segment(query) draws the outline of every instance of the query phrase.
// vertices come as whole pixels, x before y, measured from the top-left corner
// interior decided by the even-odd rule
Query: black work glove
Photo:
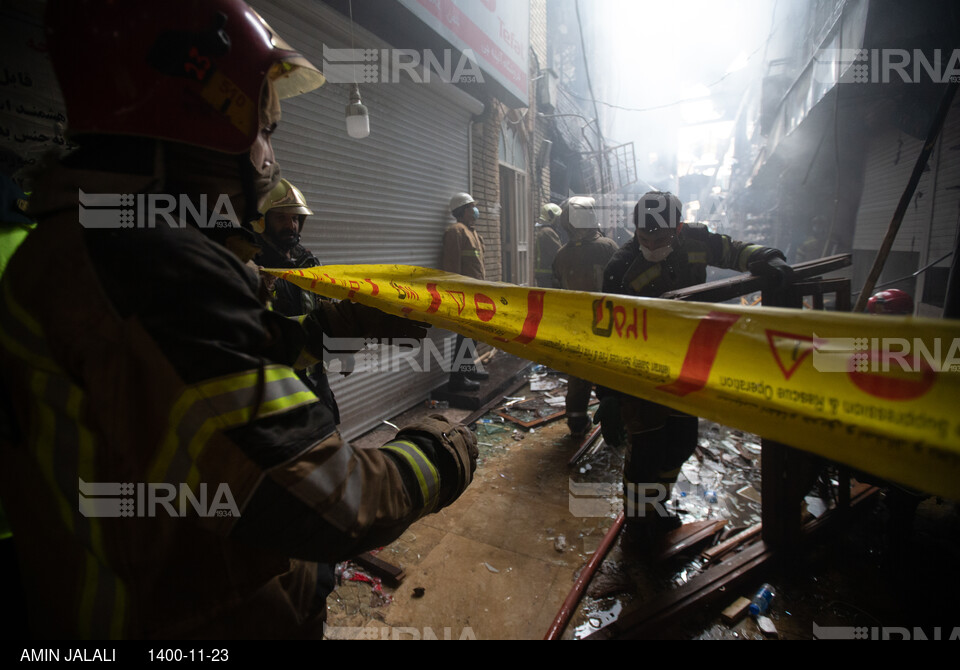
[[[421,340],[427,338],[427,332],[431,325],[427,323],[415,321],[407,318],[389,315],[385,314],[379,329],[382,333],[380,339],[404,338]]]
[[[793,269],[786,262],[783,255],[778,249],[765,248],[753,254],[747,268],[751,273],[757,276],[772,278],[776,281],[776,288],[781,289],[791,284],[793,280]]]
[[[362,320],[364,335],[378,339],[405,338],[421,340],[427,337],[427,330],[432,326],[428,324],[403,317],[395,316],[374,308],[356,303],[355,307],[358,317]]]
[[[626,442],[626,432],[621,414],[620,401],[616,395],[609,395],[602,398],[598,407],[593,416],[593,424],[600,424],[603,440],[612,447],[618,447]]]
[[[408,439],[421,444],[425,438],[431,442],[431,449],[425,449],[426,453],[434,455],[435,463],[441,477],[441,489],[438,509],[454,502],[463,492],[471,482],[479,455],[476,437],[468,428],[458,423],[454,423],[442,415],[433,415],[427,418],[403,428],[399,431],[395,439]]]

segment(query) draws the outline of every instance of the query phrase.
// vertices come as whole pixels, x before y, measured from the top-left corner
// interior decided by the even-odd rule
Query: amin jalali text
[[[116,649],[112,648],[95,649],[83,648],[73,648],[59,649],[55,648],[29,649],[24,648],[20,657],[21,662],[37,661],[41,662],[62,661],[70,662],[75,661],[116,661]]]
[[[24,648],[20,657],[20,662],[57,662],[90,661],[113,662],[117,661],[117,648],[93,648],[72,647],[68,648],[50,648],[32,649]],[[146,650],[146,657],[139,656],[151,662],[224,662],[230,659],[228,648],[182,648],[170,647],[142,649],[138,647],[136,652],[138,656]],[[124,651],[129,655],[130,650]]]

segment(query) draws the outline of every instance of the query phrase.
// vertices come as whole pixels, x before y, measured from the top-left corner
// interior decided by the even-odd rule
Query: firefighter
[[[704,225],[682,222],[682,204],[676,196],[667,192],[652,191],[642,196],[634,208],[635,236],[620,248],[605,269],[602,292],[656,298],[667,292],[703,283],[706,279],[707,265],[774,277],[781,286],[790,282],[792,271],[779,250],[733,240],[727,236],[710,232]],[[602,401],[594,416],[594,423],[600,423],[604,439],[613,446],[626,442],[624,473],[624,503],[627,514],[622,542],[629,548],[652,548],[663,533],[679,525],[678,518],[656,514],[678,477],[682,465],[697,447],[698,418],[646,400],[604,389],[597,389]]]
[[[535,282],[537,286],[546,288],[553,287],[553,262],[562,244],[559,234],[555,226],[561,213],[561,207],[553,203],[547,203],[542,206],[538,220],[535,226]]]
[[[588,197],[576,196],[568,199],[563,205],[557,220],[569,240],[558,252],[552,266],[552,287],[568,290],[598,292],[602,289],[604,268],[619,248],[614,241],[602,235],[595,210],[595,199]],[[569,376],[566,399],[566,421],[572,437],[583,437],[591,426],[587,411],[593,386],[591,382]]]
[[[34,222],[27,216],[26,212],[28,197],[10,176],[0,173],[0,276],[2,276],[8,261],[27,235],[35,226]]]
[[[29,210],[39,224],[13,256],[0,286],[0,379],[12,404],[20,438],[0,443],[0,489],[17,541],[35,638],[285,638],[321,636],[325,605],[317,590],[317,562],[336,562],[393,541],[416,519],[452,503],[470,482],[476,459],[475,440],[467,430],[438,416],[410,426],[381,448],[357,450],[340,437],[329,409],[298,378],[292,366],[308,340],[300,324],[269,310],[259,301],[257,272],[201,230],[212,202],[220,239],[243,237],[279,177],[269,137],[280,120],[280,100],[318,88],[324,77],[241,0],[169,0],[163,3],[50,0],[45,9],[46,46],[66,104],[76,151],[46,167],[34,187]],[[77,193],[173,197],[187,203],[173,223],[161,216],[131,221],[119,210],[112,228],[92,228],[111,213],[91,218]],[[35,272],[55,259],[57,272]]]
[[[11,623],[6,630],[12,639],[29,635],[22,614],[26,607],[13,536],[0,499],[0,588],[4,593],[1,608],[6,614],[5,619]],[[23,192],[11,176],[0,172],[0,278],[10,258],[29,233],[35,226],[26,213],[29,194]],[[15,425],[9,401],[4,388],[0,387],[0,441],[9,440],[14,434]]]
[[[427,325],[391,315],[357,303],[327,299],[263,272],[272,309],[283,316],[298,318],[303,324],[311,344],[307,349],[314,350],[319,361],[298,371],[300,377],[332,411],[336,423],[340,424],[340,413],[327,376],[326,365],[333,357],[340,361],[342,374],[348,374],[353,368],[352,354],[359,350],[356,343],[364,340],[398,338],[423,339],[426,335]],[[256,233],[259,252],[254,261],[262,268],[282,269],[319,267],[321,263],[314,254],[300,243],[307,218],[313,213],[301,191],[286,179],[281,179],[278,185],[272,190],[263,206],[264,214],[253,226]]]
[[[450,200],[448,209],[456,221],[446,227],[443,238],[442,261],[442,270],[475,279],[484,280],[485,276],[483,238],[475,228],[480,215],[478,204],[469,193],[456,193]],[[490,375],[474,362],[476,355],[476,346],[473,340],[458,334],[455,347],[453,368],[450,378],[448,388],[451,392],[476,392],[480,386],[479,382],[487,379]]]
[[[902,315],[912,315],[914,312],[914,304],[913,300],[909,294],[899,289],[887,289],[876,293],[869,298],[867,304],[867,312],[871,314]]]

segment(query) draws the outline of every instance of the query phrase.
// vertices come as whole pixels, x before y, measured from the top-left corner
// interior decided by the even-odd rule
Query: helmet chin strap
[[[237,157],[240,162],[240,175],[243,200],[242,204],[243,210],[241,225],[247,226],[260,219],[264,215],[259,211],[261,205],[275,186],[279,183],[280,175],[280,166],[275,163],[270,166],[264,174],[255,169],[248,154],[242,154]]]
[[[267,244],[280,254],[285,256],[299,245],[302,237],[299,233],[290,238],[289,241],[280,241],[268,227],[260,236],[263,240]]]

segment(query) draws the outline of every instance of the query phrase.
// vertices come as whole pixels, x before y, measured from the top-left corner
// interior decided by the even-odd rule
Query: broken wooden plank
[[[668,533],[664,538],[657,558],[662,561],[672,557],[708,539],[721,530],[726,523],[726,520],[705,520],[686,524]]]
[[[686,584],[625,612],[614,622],[585,638],[587,640],[630,639],[657,639],[657,634],[663,627],[672,623],[691,607],[703,608],[724,592],[734,589],[746,582],[751,575],[773,557],[773,551],[759,540],[739,554],[717,564]]]
[[[592,456],[596,455],[605,444],[603,437],[594,442],[593,446],[587,451],[587,456]]]
[[[573,456],[568,462],[568,466],[573,466],[581,459],[601,433],[601,427],[597,426],[584,440]]]
[[[742,274],[734,277],[706,283],[666,293],[659,297],[663,299],[692,300],[700,302],[722,302],[749,293],[760,291],[771,284],[771,279],[749,274]],[[852,256],[848,253],[834,256],[818,259],[792,265],[794,282],[807,279],[852,265]]]
[[[713,562],[721,558],[734,549],[759,535],[763,524],[758,523],[740,533],[729,538],[721,543],[703,550],[701,557],[708,562]]]
[[[732,624],[743,618],[746,614],[752,600],[745,597],[740,597],[721,612],[721,619],[728,624]]]
[[[405,577],[405,572],[402,568],[393,565],[379,558],[368,552],[366,552],[353,558],[353,561],[376,576],[379,577],[392,586],[399,585]]]
[[[749,578],[755,578],[756,572],[778,555],[762,538],[750,543],[743,551],[714,563],[703,573],[683,586],[625,612],[614,622],[585,638],[589,640],[630,639],[656,639],[658,631],[675,621],[691,608],[701,608],[709,604],[723,592],[737,588]],[[857,508],[868,502],[880,489],[864,483],[852,487],[849,510],[830,510],[804,527],[805,535],[815,535],[843,513]]]
[[[527,379],[521,375],[518,379],[501,394],[499,394],[490,401],[476,410],[460,423],[465,426],[470,426],[500,404],[504,397],[511,395],[520,389],[528,383]]]
[[[509,412],[499,411],[496,413],[501,417],[525,428],[534,428],[546,423],[559,419],[566,415],[566,410],[565,408],[555,413],[547,416],[539,417],[526,421],[520,419],[512,415]],[[513,405],[513,409],[527,409],[521,406],[527,403],[538,401],[537,397],[532,399]],[[597,403],[591,403],[588,408],[592,406]],[[535,411],[529,409],[526,411]]]
[[[532,428],[565,416],[566,410],[564,409],[554,414],[543,417],[539,417],[529,421],[523,421],[512,415],[507,412],[497,412],[497,415],[518,425],[525,428]]]

